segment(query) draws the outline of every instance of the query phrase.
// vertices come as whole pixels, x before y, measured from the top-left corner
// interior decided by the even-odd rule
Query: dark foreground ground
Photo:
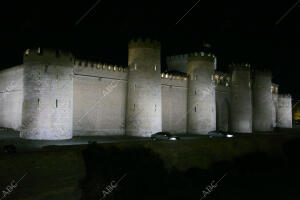
[[[156,141],[120,138],[123,142],[88,145],[85,143],[91,139],[73,138],[74,145],[77,139],[79,145],[57,146],[46,146],[51,143],[37,147],[29,145],[30,152],[20,146],[21,152],[0,155],[0,191],[6,191],[5,199],[39,200],[50,199],[61,200],[75,199],[89,200],[112,199],[116,200],[127,199],[238,199],[300,199],[300,193],[300,132],[298,128],[291,130],[280,130],[272,135],[259,134],[247,135],[242,135],[232,138],[212,138],[200,137],[192,139],[186,139],[179,141]],[[1,144],[16,141],[23,143],[28,142],[13,137],[9,139],[5,137],[1,139]],[[10,188],[9,195],[6,188],[11,185],[13,180],[17,181],[23,177],[18,184]],[[111,139],[99,137],[101,141]],[[66,144],[59,141],[56,145]]]

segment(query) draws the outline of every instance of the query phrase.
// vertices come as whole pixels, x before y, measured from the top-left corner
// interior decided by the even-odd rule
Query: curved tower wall
[[[237,65],[233,66],[232,76],[231,91],[232,98],[231,103],[231,131],[239,133],[252,133],[252,106],[251,85],[250,70],[250,66],[246,64],[247,65]]]
[[[277,112],[278,96],[278,85],[274,84],[272,84],[272,117],[273,127],[274,129],[277,125],[276,126]]]
[[[218,131],[222,131],[226,132],[230,130],[230,115],[231,95],[230,82],[230,78],[229,74],[217,73],[215,74],[216,86],[216,128]]]
[[[23,92],[23,73],[24,68],[22,64],[21,66],[16,66],[11,68],[5,69],[0,71],[0,127],[11,128],[16,130],[20,130],[19,129],[22,123],[22,114]]]
[[[132,41],[129,43],[128,64],[129,69],[128,78],[128,86],[126,114],[126,132],[125,134],[133,136],[140,136],[147,137],[154,133],[162,131],[162,119],[161,96],[161,73],[160,50],[160,44],[155,41],[151,42],[150,40],[143,41],[140,40],[136,41]]]
[[[277,127],[284,128],[292,128],[292,100],[290,95],[283,94],[279,94],[278,96],[277,113]]]
[[[272,103],[273,102],[272,97],[272,90],[271,92],[272,84],[271,79],[272,77],[271,72],[265,71],[255,71],[254,73],[253,90],[252,89],[253,95],[253,131],[265,132],[269,132],[273,130],[272,111],[273,108]]]
[[[195,134],[206,134],[210,131],[216,130],[216,115],[215,92],[215,85],[213,77],[215,66],[215,61],[216,59],[214,55],[202,53],[191,55],[188,57],[188,61],[187,70],[189,78],[188,85],[188,122],[188,133]]]
[[[73,57],[70,53],[47,49],[42,51],[34,49],[34,50],[26,51],[24,58],[24,97],[22,117],[22,124],[20,134],[20,138],[30,139],[49,140],[72,139],[73,105],[73,79],[72,75],[73,69]]]
[[[166,58],[166,63],[168,67],[168,71],[176,71],[185,73],[187,72],[187,68],[188,56],[187,54],[183,54],[183,55],[170,56]]]

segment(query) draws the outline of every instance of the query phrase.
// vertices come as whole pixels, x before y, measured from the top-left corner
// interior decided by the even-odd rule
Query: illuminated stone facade
[[[68,139],[75,136],[110,135],[123,135],[147,137],[156,132],[163,131],[180,134],[192,133],[197,134],[205,134],[215,130],[248,133],[255,131],[270,132],[273,127],[291,127],[291,97],[287,95],[278,95],[278,85],[271,84],[271,73],[264,77],[264,73],[252,73],[248,64],[238,64],[230,67],[231,73],[216,72],[216,55],[202,52],[173,56],[166,58],[168,70],[161,73],[161,62],[160,43],[156,41],[144,40],[136,40],[129,43],[128,62],[128,67],[103,64],[84,60],[75,59],[73,55],[67,52],[49,49],[29,49],[24,52],[24,64],[0,71],[0,126],[20,130],[20,137],[25,139],[52,140]]]

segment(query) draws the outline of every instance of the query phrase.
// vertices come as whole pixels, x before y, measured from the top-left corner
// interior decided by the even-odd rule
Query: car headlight
[[[227,133],[226,137],[230,138],[234,136],[230,134],[228,134]]]

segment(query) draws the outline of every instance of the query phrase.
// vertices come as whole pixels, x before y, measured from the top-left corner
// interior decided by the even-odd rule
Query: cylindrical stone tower
[[[216,114],[215,91],[215,84],[213,76],[215,68],[216,58],[214,55],[201,52],[189,55],[188,59],[187,72],[189,77],[188,86],[188,129],[188,133],[193,134],[206,134],[210,131],[216,130]]]
[[[239,133],[252,133],[252,98],[251,89],[250,64],[239,64],[230,66],[232,68],[231,91],[232,98],[231,103],[231,131]]]
[[[43,140],[55,140],[68,139],[72,138],[73,106],[73,57],[70,53],[57,50],[47,49],[39,49],[26,50],[24,57],[24,98],[22,112],[22,122],[20,134],[20,138]]]
[[[168,67],[168,71],[175,71],[185,73],[187,72],[187,64],[188,56],[187,54],[183,54],[183,55],[170,56],[166,58],[166,63]]]
[[[161,70],[160,43],[156,41],[151,41],[147,39],[146,41],[138,40],[129,42],[128,63],[129,70],[128,79],[128,87],[126,115],[126,135],[147,137],[151,136],[151,134],[162,131],[162,120],[161,97]]]
[[[272,117],[273,127],[274,129],[277,125],[276,126],[277,112],[278,96],[278,87],[280,87],[276,84],[272,83]]]
[[[273,130],[272,111],[273,107],[272,92],[271,90],[272,86],[272,81],[271,83],[272,76],[270,71],[261,71],[257,70],[254,72],[253,89],[252,87],[253,99],[253,131],[264,132],[269,132]]]
[[[228,132],[230,129],[230,109],[231,95],[230,82],[231,75],[218,72],[215,73],[216,89],[216,129],[219,131]]]
[[[277,114],[277,127],[282,128],[292,128],[292,100],[290,95],[288,94],[280,94],[278,95]]]

